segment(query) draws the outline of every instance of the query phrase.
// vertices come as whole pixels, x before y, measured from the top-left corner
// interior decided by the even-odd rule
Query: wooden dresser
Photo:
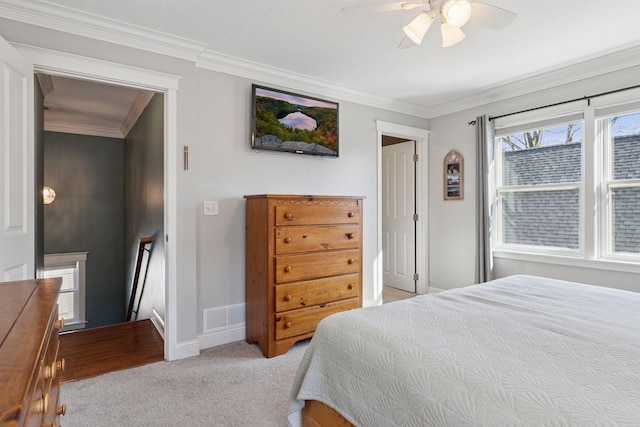
[[[266,357],[271,357],[286,353],[290,347],[298,341],[312,336],[319,321],[328,315],[362,306],[362,197],[326,196],[271,195],[246,195],[246,338],[249,343],[257,342]]]
[[[66,405],[59,404],[59,374],[64,368],[64,360],[58,360],[58,334],[64,323],[58,316],[57,300],[61,285],[61,278],[0,283],[0,426],[25,426],[52,427],[59,426],[59,417],[66,412]]]

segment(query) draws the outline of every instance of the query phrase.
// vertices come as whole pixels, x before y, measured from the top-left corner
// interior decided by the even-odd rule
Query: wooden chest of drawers
[[[266,357],[271,357],[285,353],[295,342],[312,336],[319,321],[328,315],[362,306],[362,198],[337,196],[256,195],[246,197],[246,338],[249,343],[257,342]]]
[[[0,283],[0,426],[42,426],[51,427],[59,425],[59,416],[66,411],[66,406],[59,403],[59,372],[64,369],[64,360],[58,360],[59,331],[63,326],[63,321],[58,319],[57,300],[61,284],[61,278]]]

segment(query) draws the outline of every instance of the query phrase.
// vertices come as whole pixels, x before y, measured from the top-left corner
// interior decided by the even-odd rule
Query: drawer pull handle
[[[283,298],[287,301],[291,301],[292,297],[290,294],[288,294]]]
[[[293,220],[294,216],[292,213],[288,212],[284,214],[285,219],[289,220],[289,221]]]
[[[56,368],[58,372],[62,372],[65,370],[66,362],[65,358],[61,358],[59,361],[55,362]]]
[[[292,325],[293,324],[289,321],[285,323],[284,327],[286,328],[290,328]]]
[[[352,264],[356,261],[354,259],[348,259],[348,264]]]
[[[349,283],[351,284],[348,284],[348,289],[350,290],[354,288],[354,284],[353,283]]]
[[[62,404],[56,408],[56,415],[66,415],[66,404]]]
[[[50,404],[50,397],[48,393],[47,393],[42,397],[44,398],[38,399],[35,403],[35,409],[36,413],[48,413]]]
[[[351,218],[355,216],[355,213],[353,212],[349,212],[348,214],[348,218],[349,217]]]
[[[62,318],[60,319],[55,321],[53,326],[54,326],[55,329],[63,329],[64,327],[64,318]]]
[[[286,266],[284,269],[284,271],[288,273],[291,272],[292,268],[291,266]]]
[[[286,237],[284,240],[284,242],[288,244],[289,243],[291,242],[291,237]]]
[[[346,237],[349,239],[353,239],[354,237],[354,233],[350,232],[348,233],[346,233]]]

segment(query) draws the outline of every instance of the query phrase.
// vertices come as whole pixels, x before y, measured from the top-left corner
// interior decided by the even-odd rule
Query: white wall
[[[177,168],[177,284],[178,342],[190,344],[199,339],[201,347],[243,338],[244,334],[233,321],[226,327],[203,333],[203,311],[212,309],[237,314],[244,303],[245,254],[244,195],[268,193],[351,195],[364,196],[363,240],[364,244],[363,264],[364,300],[374,298],[374,266],[377,243],[377,142],[376,119],[427,130],[428,120],[331,98],[317,92],[308,94],[339,101],[340,157],[336,159],[250,150],[251,83],[277,87],[266,81],[255,81],[197,68],[195,63],[0,19],[0,35],[8,41],[86,56],[181,76],[178,93],[178,132],[177,164],[168,166]],[[202,202],[206,200],[219,200],[219,215],[203,217]],[[183,171],[182,148],[189,145],[189,171]],[[304,88],[284,88],[305,94]]]
[[[495,116],[636,85],[640,74],[640,67],[629,67],[597,76],[559,85],[551,89],[514,97],[510,99],[445,115],[431,119],[430,152],[430,162],[433,168],[430,172],[430,284],[436,288],[449,289],[474,283],[475,243],[475,201],[476,193],[474,176],[476,172],[475,127],[467,124],[479,115]],[[620,264],[568,261],[570,265],[559,264],[554,260],[530,257],[526,259],[494,258],[495,277],[502,277],[513,274],[532,274],[624,289],[640,291],[640,267]],[[442,201],[442,194],[442,159],[451,148],[459,150],[465,158],[465,201]],[[590,69],[586,64],[583,70]],[[550,75],[549,82],[554,81]]]

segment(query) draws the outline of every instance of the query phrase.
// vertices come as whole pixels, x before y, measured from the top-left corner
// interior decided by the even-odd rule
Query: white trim
[[[246,328],[244,324],[240,326],[233,325],[235,326],[227,328],[222,328],[213,332],[202,334],[198,336],[198,340],[200,349],[203,349],[217,346],[246,339]]]
[[[50,74],[78,78],[91,81],[104,82],[129,87],[160,91],[171,89],[177,90],[181,76],[141,68],[55,50],[48,49],[35,46],[17,43],[11,43],[18,51],[32,62],[37,65],[36,70]]]
[[[576,63],[569,63],[507,82],[503,82],[454,100],[435,103],[429,106],[422,106],[339,87],[329,82],[318,83],[318,79],[215,52],[207,49],[208,43],[192,40],[134,25],[40,0],[0,0],[0,17],[24,23],[119,45],[195,62],[198,67],[275,84],[281,84],[293,89],[306,90],[327,96],[425,118],[432,118],[521,96],[640,65],[640,47],[631,45],[604,56],[593,56]]]
[[[120,128],[120,130],[122,137],[126,137],[141,115],[153,97],[154,93],[147,91],[139,91],[127,115]]]
[[[150,319],[153,324],[156,328],[164,340],[165,337],[164,331],[165,325],[165,324],[164,320],[154,307],[153,309],[152,307],[152,313]]]
[[[494,250],[492,255],[496,258],[506,259],[556,265],[604,270],[619,272],[624,272],[640,274],[640,264],[636,263],[598,259],[587,259],[580,257],[562,256],[556,255],[538,254],[527,252],[521,252],[501,250]]]
[[[523,96],[540,91],[552,89],[561,86],[633,67],[640,65],[640,46],[624,47],[616,52],[607,55],[584,58],[580,62],[567,64],[530,75],[522,76],[515,80],[501,83],[456,100],[444,102],[427,108],[427,118],[432,118],[485,105]]]
[[[383,282],[382,277],[382,263],[380,258],[382,253],[382,243],[381,239],[382,231],[382,135],[405,138],[416,141],[416,152],[419,157],[416,170],[416,200],[417,212],[419,219],[416,225],[416,270],[419,275],[419,279],[416,283],[416,293],[421,294],[427,293],[429,288],[428,284],[429,268],[428,261],[429,257],[428,248],[428,172],[428,142],[430,131],[398,124],[376,120],[377,138],[377,199],[378,203],[376,212],[377,218],[376,255],[375,261],[374,294],[377,299],[381,299]]]
[[[207,50],[196,61],[196,66],[201,68],[280,86],[294,90],[305,91],[316,94],[325,98],[333,98],[420,117],[425,117],[427,112],[424,107],[350,89],[338,86],[330,82],[320,80],[316,77],[305,75],[282,69]]]
[[[193,61],[197,58],[207,45],[204,43],[107,18],[75,9],[42,1],[28,0],[0,0],[0,16],[12,20],[107,42],[178,58]]]
[[[123,139],[124,137],[121,131],[112,128],[78,124],[76,123],[66,123],[58,121],[54,123],[46,123],[44,127],[45,131],[66,133],[84,135],[98,136],[102,137]]]
[[[76,269],[75,276],[77,280],[77,297],[74,302],[74,320],[66,322],[63,331],[70,331],[84,328],[88,322],[86,318],[86,263],[89,252],[71,252],[69,253],[58,253],[44,254],[44,263],[45,271],[48,267],[71,268]],[[75,292],[75,285],[74,290],[69,292]]]
[[[165,93],[165,140],[164,144],[165,172],[164,182],[165,192],[165,207],[164,211],[165,231],[165,338],[165,359],[170,360],[191,356],[192,342],[178,343],[177,296],[177,146],[177,89],[181,76],[167,74],[158,72],[66,53],[23,45],[14,45],[20,52],[32,60],[35,71],[51,72],[60,75],[157,91]]]
[[[177,344],[175,350],[173,350],[174,356],[172,360],[182,359],[197,356],[200,354],[200,342],[196,339],[192,339],[194,340],[184,341]],[[165,357],[166,359],[166,352]]]

